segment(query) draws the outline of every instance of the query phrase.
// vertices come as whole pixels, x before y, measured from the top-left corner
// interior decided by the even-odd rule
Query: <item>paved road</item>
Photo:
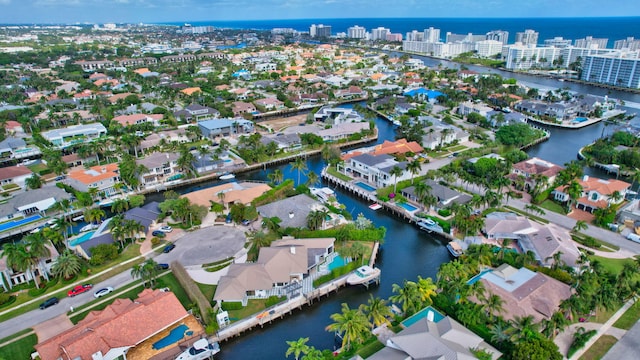
[[[601,360],[637,360],[640,356],[640,322],[637,322],[607,353]]]

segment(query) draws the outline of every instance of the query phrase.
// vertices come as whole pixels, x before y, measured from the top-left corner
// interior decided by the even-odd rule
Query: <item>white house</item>
[[[618,204],[624,201],[627,192],[632,184],[620,180],[614,179],[605,180],[587,176],[585,175],[582,179],[578,181],[582,188],[580,196],[576,201],[576,208],[582,210],[592,213],[599,208],[605,208],[611,205]],[[567,186],[557,187],[552,193],[555,200],[563,202],[569,201],[570,197],[567,191]]]
[[[91,124],[86,124],[70,126],[66,128],[57,129],[46,131],[41,134],[44,138],[58,148],[63,148],[78,144],[90,142],[107,134],[107,129],[100,123],[93,123]]]
[[[344,163],[342,171],[353,178],[361,178],[372,184],[379,188],[395,184],[398,181],[407,180],[411,178],[411,174],[406,168],[407,162],[398,162],[392,156],[384,154],[376,156],[366,153],[347,158]],[[391,170],[397,166],[404,171],[399,176],[391,175]]]

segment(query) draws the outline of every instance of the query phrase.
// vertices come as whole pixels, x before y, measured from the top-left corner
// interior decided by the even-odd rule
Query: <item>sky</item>
[[[473,17],[515,18],[520,17],[593,17],[640,16],[640,3],[636,0],[443,0],[436,1],[419,0],[0,0],[0,24],[63,23],[157,23],[168,22],[291,19],[362,18],[444,18]]]

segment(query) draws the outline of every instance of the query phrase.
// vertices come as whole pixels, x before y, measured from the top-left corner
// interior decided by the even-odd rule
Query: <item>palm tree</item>
[[[503,311],[503,306],[504,302],[501,297],[495,294],[491,294],[487,300],[485,304],[487,313],[491,316],[492,319],[495,319],[496,316]]]
[[[419,181],[421,182],[416,183],[414,187],[414,191],[417,198],[421,199],[428,194],[431,190],[431,186],[427,185],[425,182]]]
[[[298,175],[298,180],[297,184],[300,185],[300,177],[301,173],[305,173],[303,172],[307,170],[307,165],[304,161],[302,157],[299,157],[289,164],[291,168],[292,169],[297,171]]]
[[[437,286],[433,282],[433,281],[430,277],[422,278],[419,274],[417,284],[417,290],[420,296],[422,302],[422,306],[432,305],[432,299],[436,294]]]
[[[281,170],[279,169],[275,169],[274,171],[269,174],[268,173],[268,178],[271,179],[272,182],[277,185],[283,181],[283,174]]]
[[[193,164],[195,160],[195,156],[191,153],[187,147],[183,147],[180,152],[180,156],[176,162],[177,165],[183,172],[187,174],[187,177],[190,177],[196,173]]]
[[[394,195],[397,191],[397,185],[398,177],[402,175],[404,172],[404,170],[398,166],[396,164],[389,172],[390,175],[394,177]]]
[[[302,358],[302,360],[323,360],[325,359],[324,355],[322,351],[312,346],[310,346],[307,353]]]
[[[91,223],[99,223],[105,217],[106,213],[102,209],[98,208],[93,208],[85,210],[84,214],[84,218],[86,222]]]
[[[514,316],[512,324],[515,330],[514,331],[516,343],[522,340],[526,340],[536,337],[538,332],[539,324],[535,323],[533,317],[529,315],[524,317]]]
[[[289,347],[286,352],[285,356],[289,358],[289,355],[293,354],[296,360],[298,360],[301,354],[307,354],[309,350],[309,346],[305,344],[309,341],[309,338],[300,338],[296,341],[285,341]]]
[[[42,179],[38,174],[34,173],[33,172],[32,176],[25,179],[25,186],[30,189],[37,189],[41,188],[43,184],[43,180]]]
[[[143,286],[146,287],[148,283],[152,288],[159,273],[158,264],[152,259],[147,259],[144,263],[136,265],[132,268],[131,273],[132,278],[140,278],[143,282]]]
[[[419,174],[422,167],[422,166],[421,162],[417,159],[415,159],[407,164],[407,169],[411,174],[411,184],[413,184],[414,178],[415,175]]]
[[[388,322],[387,317],[391,317],[392,313],[390,309],[385,300],[378,297],[374,297],[371,293],[366,305],[363,305],[363,311],[374,328]]]
[[[111,211],[114,213],[122,213],[128,210],[129,210],[130,205],[128,200],[126,199],[115,199],[111,205]]]
[[[572,229],[573,232],[579,232],[588,229],[588,225],[586,221],[582,220],[578,220]]]
[[[70,222],[65,218],[67,217],[59,217],[54,220],[54,224],[62,233],[65,243],[68,241],[69,227],[73,225],[74,224]]]
[[[309,172],[307,175],[307,186],[314,187],[318,180],[318,175],[313,171],[309,171]]]
[[[525,211],[533,213],[537,213],[539,215],[545,215],[545,211],[543,209],[536,205],[532,204],[528,204],[524,206]]]
[[[610,196],[610,199],[615,203],[619,203],[624,197],[620,192],[620,191],[615,190]]]
[[[417,305],[420,301],[421,295],[418,290],[417,284],[415,282],[404,280],[403,286],[396,284],[392,284],[392,291],[395,295],[390,296],[390,300],[397,303],[401,304],[403,312],[407,315],[412,314],[416,309]]]
[[[62,254],[60,254],[54,263],[51,268],[52,274],[57,277],[61,277],[66,280],[73,278],[73,277],[81,272],[82,264],[80,258],[70,250],[66,249]]]
[[[513,336],[514,328],[509,325],[509,324],[502,321],[498,321],[489,327],[490,332],[491,336],[491,341],[500,344],[511,342],[516,338]]]
[[[576,180],[574,178],[569,184],[566,189],[566,191],[569,196],[570,200],[568,208],[571,209],[571,205],[576,203],[578,198],[582,195],[583,188],[581,184]]]
[[[558,251],[553,254],[553,255],[546,258],[545,261],[552,260],[553,260],[553,265],[550,267],[554,270],[555,270],[564,265],[564,262],[561,257],[562,257],[563,253],[562,251]]]
[[[369,331],[370,325],[366,317],[360,309],[350,309],[347,303],[342,303],[341,313],[332,314],[330,317],[334,322],[325,327],[327,331],[332,331],[342,335],[342,348],[348,350],[350,349],[352,343],[362,343],[366,335]]]

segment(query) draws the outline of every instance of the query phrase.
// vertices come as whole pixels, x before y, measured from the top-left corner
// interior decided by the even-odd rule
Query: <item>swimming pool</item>
[[[433,322],[437,323],[445,317],[432,307],[428,306],[415,314],[401,322],[401,325],[406,328],[414,324],[420,320],[425,318],[429,319],[429,313],[433,313]]]
[[[72,240],[69,242],[70,246],[75,246],[87,241],[92,237],[95,232],[96,231],[90,231],[77,238]]]
[[[16,220],[11,220],[0,224],[0,232],[12,229],[31,222],[36,221],[42,218],[42,216],[38,214],[32,216]]]
[[[363,182],[356,182],[355,185],[367,191],[374,191],[377,190],[373,187]]]
[[[479,281],[481,277],[485,274],[489,272],[492,272],[492,269],[484,269],[477,275],[468,280],[467,283],[468,285],[472,285],[478,281]]]
[[[587,121],[588,119],[584,117],[577,117],[571,122],[574,123],[581,123]]]
[[[152,347],[155,350],[159,350],[166,347],[171,345],[179,341],[184,338],[185,334],[189,328],[183,324],[170,331],[170,333],[166,336],[153,344]]]
[[[412,212],[418,210],[418,208],[410,204],[406,203],[398,203],[397,205],[407,210],[408,211]]]
[[[330,271],[337,268],[344,266],[346,263],[345,259],[344,258],[340,256],[336,256],[333,260],[328,266],[328,270]]]
[[[225,163],[230,163],[234,161],[230,159],[226,159],[222,161]]]

